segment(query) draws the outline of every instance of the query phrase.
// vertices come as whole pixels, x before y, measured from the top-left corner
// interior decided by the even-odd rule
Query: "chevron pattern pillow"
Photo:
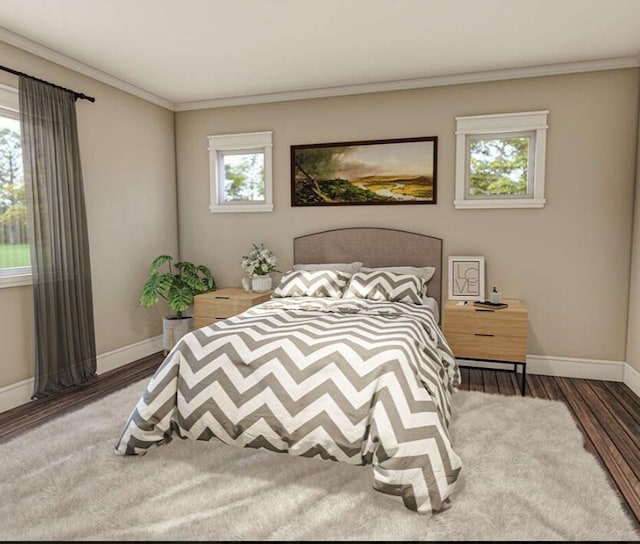
[[[322,297],[341,298],[351,274],[335,270],[319,270],[315,271],[303,270],[295,270],[287,273],[282,277],[278,285],[272,294],[272,298],[297,297]]]
[[[422,295],[424,280],[413,274],[398,274],[391,272],[381,270],[370,272],[359,272],[353,275],[342,298],[360,298],[379,301],[406,302],[418,305],[423,304]]]

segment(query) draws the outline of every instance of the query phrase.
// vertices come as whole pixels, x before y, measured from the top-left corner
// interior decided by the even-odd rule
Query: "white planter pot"
[[[253,292],[260,292],[269,291],[272,286],[272,277],[269,275],[261,275],[259,276],[253,276],[251,285]]]
[[[194,320],[192,316],[185,316],[180,319],[173,316],[163,318],[163,347],[165,352],[169,352],[182,337],[193,329]]]

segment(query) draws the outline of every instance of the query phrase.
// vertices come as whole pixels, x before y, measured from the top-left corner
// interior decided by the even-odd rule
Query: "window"
[[[210,209],[211,213],[226,212],[269,212],[273,210],[272,197],[272,132],[251,133],[209,136],[210,175],[211,195]]]
[[[18,105],[18,95],[16,90],[0,85],[0,287],[23,285],[31,283],[31,270],[30,253],[27,237],[27,217],[24,180],[22,162]]]
[[[454,203],[455,208],[511,208],[544,207],[544,185],[546,136],[548,111],[537,111],[520,113],[457,117],[456,174],[456,191]]]

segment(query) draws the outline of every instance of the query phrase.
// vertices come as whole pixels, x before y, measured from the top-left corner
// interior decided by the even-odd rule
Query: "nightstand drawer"
[[[216,321],[220,321],[220,319],[211,318],[207,317],[196,317],[198,318],[194,318],[194,328],[197,329],[210,325],[216,322]]]
[[[199,316],[205,316],[213,318],[222,319],[230,317],[239,313],[253,306],[249,301],[227,298],[210,297],[212,298],[201,300],[196,298],[194,312]]]
[[[246,292],[241,289],[233,288],[224,288],[213,292],[197,295],[194,300],[194,324],[195,328],[200,328],[211,324],[217,321],[231,317],[243,312],[256,305],[269,300],[270,296],[270,292],[260,293]]]
[[[527,346],[526,337],[486,336],[481,334],[466,334],[447,331],[446,336],[448,342],[456,358],[484,359],[489,360],[512,361],[526,361],[526,348]]]
[[[449,333],[482,334],[486,334],[500,336],[523,337],[527,337],[528,321],[526,312],[510,312],[506,310],[488,310],[471,309],[463,311],[455,311],[447,313],[444,325],[447,338]]]

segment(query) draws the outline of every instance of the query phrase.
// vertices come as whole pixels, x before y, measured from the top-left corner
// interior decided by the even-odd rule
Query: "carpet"
[[[85,407],[51,421],[0,446],[0,539],[7,540],[638,540],[640,536],[598,461],[582,448],[583,438],[562,402],[461,391],[454,394],[453,444],[463,461],[463,471],[449,509],[432,517],[408,511],[397,499],[373,491],[371,467],[356,467],[315,459],[297,458],[265,451],[237,448],[217,442],[174,441],[140,457],[119,457],[112,450],[129,413],[147,383],[143,380]]]

